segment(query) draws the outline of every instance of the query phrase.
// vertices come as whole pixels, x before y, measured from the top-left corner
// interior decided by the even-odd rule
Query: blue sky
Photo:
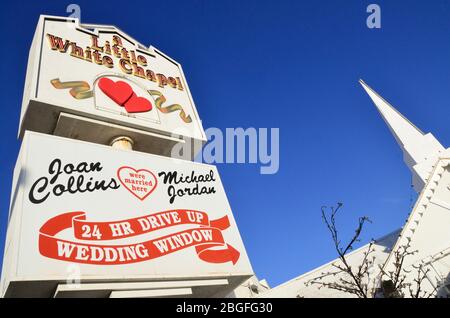
[[[71,1],[80,5],[82,22],[116,25],[142,43],[155,46],[181,63],[205,128],[252,127],[280,127],[280,171],[274,175],[259,175],[259,166],[246,164],[220,164],[219,169],[228,197],[254,269],[259,278],[266,278],[273,287],[334,258],[335,254],[329,235],[320,217],[320,207],[341,201],[346,204],[338,222],[343,236],[351,236],[359,216],[366,215],[374,221],[365,230],[362,243],[390,232],[402,226],[415,199],[409,171],[403,163],[400,150],[372,103],[357,81],[362,78],[415,124],[425,132],[431,131],[444,146],[450,145],[450,39],[450,1],[248,1],[195,0],[175,1],[130,1],[122,2]],[[0,163],[0,246],[4,243],[12,173],[20,143],[16,138],[29,47],[39,14],[66,15],[66,6],[72,2],[56,1],[33,1],[26,4],[16,1],[3,3],[0,13],[2,57],[1,63],[3,107],[0,131],[2,137]],[[366,24],[366,6],[374,2],[381,6],[382,29],[367,29]]]

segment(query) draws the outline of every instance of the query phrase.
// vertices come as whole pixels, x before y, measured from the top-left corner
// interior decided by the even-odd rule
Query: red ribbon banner
[[[231,261],[235,265],[241,254],[229,244],[225,243],[221,231],[227,229],[230,225],[227,215],[214,221],[210,220],[205,212],[180,209],[160,212],[141,217],[113,222],[86,222],[86,212],[71,212],[59,215],[48,220],[40,229],[39,242],[39,250],[41,255],[55,259],[72,262],[100,265],[111,265],[135,263],[149,260],[164,256],[191,247],[195,247],[198,257],[204,261],[212,263],[223,263]],[[65,229],[73,228],[75,239],[91,241],[95,240],[100,241],[121,239],[135,236],[182,224],[198,225],[197,227],[181,231],[168,235],[138,243],[122,245],[101,245],[84,243],[60,239],[55,236]]]

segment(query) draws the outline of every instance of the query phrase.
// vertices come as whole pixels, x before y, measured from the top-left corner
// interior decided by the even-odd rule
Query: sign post
[[[146,48],[114,26],[81,26],[76,19],[41,16],[30,52],[19,134],[23,138],[14,173],[9,219],[0,290],[3,297],[152,297],[171,296],[216,297],[225,296],[251,276],[253,272],[216,167],[169,157],[171,148],[178,143],[203,144],[205,136],[180,65],[153,47]]]
[[[170,151],[175,144],[189,142],[200,146],[207,140],[182,69],[180,64],[152,46],[147,48],[114,26],[80,25],[77,19],[47,16],[41,16],[36,29],[29,56],[19,131],[19,136],[23,137],[25,130],[29,130],[107,145],[117,136],[127,136],[133,139],[135,150],[162,155],[170,156]],[[192,159],[195,155],[194,151],[188,158]],[[191,149],[201,149],[197,146]]]

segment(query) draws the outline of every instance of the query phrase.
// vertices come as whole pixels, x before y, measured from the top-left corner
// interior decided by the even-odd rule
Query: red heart
[[[143,97],[138,97],[134,92],[131,97],[125,102],[124,106],[127,112],[130,113],[146,112],[151,110],[152,109],[152,105],[150,101]]]
[[[130,85],[123,81],[119,81],[115,82],[108,78],[104,77],[99,80],[98,87],[110,98],[119,105],[123,106],[126,101],[129,100],[133,93],[133,90]]]
[[[123,166],[118,169],[117,174],[118,177],[123,186],[130,192],[139,199],[143,200],[154,191],[157,185],[157,179],[155,175],[150,171],[145,169],[140,169],[138,170],[128,166]]]

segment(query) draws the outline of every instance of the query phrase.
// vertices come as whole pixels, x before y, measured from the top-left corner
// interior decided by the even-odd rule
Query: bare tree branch
[[[321,206],[321,212],[322,218],[331,236],[339,260],[331,264],[335,271],[322,272],[320,276],[315,277],[305,283],[306,286],[313,285],[318,285],[319,289],[323,287],[352,294],[362,298],[374,297],[381,292],[382,296],[386,298],[403,298],[408,291],[409,296],[414,298],[431,297],[435,294],[439,286],[436,286],[433,291],[427,292],[423,290],[423,284],[427,277],[429,269],[424,269],[422,264],[412,269],[404,269],[405,259],[418,251],[410,251],[410,239],[406,245],[400,246],[394,253],[393,268],[387,271],[383,266],[379,266],[379,272],[376,277],[372,277],[371,270],[376,262],[376,258],[373,254],[375,250],[374,247],[374,239],[369,243],[366,250],[362,253],[363,258],[358,265],[351,266],[348,261],[347,254],[354,249],[354,244],[360,241],[360,237],[365,224],[367,222],[371,223],[370,219],[366,216],[358,218],[358,224],[353,235],[350,239],[347,244],[341,244],[341,240],[338,234],[336,222],[336,217],[343,205],[342,203],[337,203],[336,207]],[[412,270],[417,270],[417,277],[413,279],[413,283],[408,282],[407,278],[411,274]],[[375,290],[378,285],[379,289]]]
[[[369,269],[373,263],[369,258],[370,254],[374,251],[373,246],[373,242],[370,243],[368,249],[365,253],[362,263],[354,269],[349,264],[346,258],[346,254],[354,249],[354,244],[360,241],[360,237],[363,227],[366,222],[371,222],[368,217],[359,217],[357,228],[347,244],[343,247],[340,240],[336,224],[336,216],[343,204],[338,202],[336,207],[321,206],[322,218],[330,233],[341,264],[334,263],[331,265],[339,271],[331,273],[334,276],[339,275],[339,278],[332,282],[325,282],[324,279],[331,275],[322,275],[311,280],[306,284],[317,284],[323,287],[327,287],[333,289],[350,293],[362,298],[371,297],[369,290],[369,281],[365,279],[369,272]],[[327,211],[330,212],[328,217]]]

